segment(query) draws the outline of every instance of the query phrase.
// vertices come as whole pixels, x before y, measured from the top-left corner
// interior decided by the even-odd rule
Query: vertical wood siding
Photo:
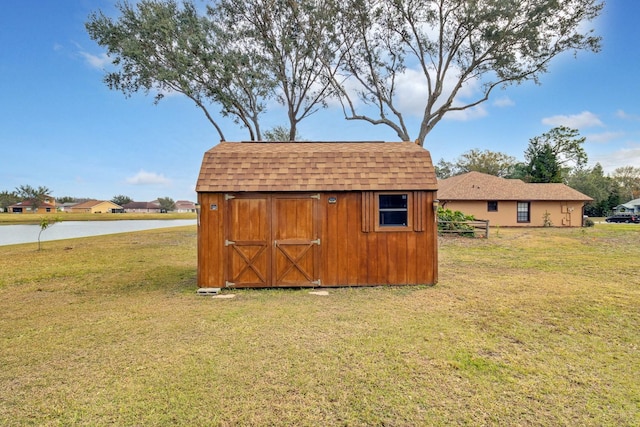
[[[437,241],[436,226],[433,208],[434,192],[414,192],[414,229],[420,229],[424,231],[412,231],[374,232],[371,222],[377,219],[373,207],[373,193],[347,192],[349,193],[324,193],[321,197],[320,207],[322,224],[321,233],[323,240],[323,255],[321,259],[320,277],[323,285],[328,286],[385,285],[420,284],[433,284],[437,282]],[[338,203],[328,204],[328,197],[336,197]]]
[[[198,202],[201,208],[198,230],[198,285],[201,287],[224,287],[225,281],[225,271],[226,267],[223,256],[225,236],[224,233],[224,220],[223,211],[224,195],[219,193],[198,193]],[[211,205],[216,205],[218,210],[212,210]]]
[[[436,284],[438,276],[436,223],[433,208],[435,192],[417,190],[413,195],[413,227],[406,231],[373,231],[373,225],[378,216],[374,209],[374,194],[369,192],[321,193],[316,211],[315,226],[322,245],[313,249],[318,263],[316,272],[322,286],[350,286]],[[224,218],[226,202],[222,193],[200,193],[201,216],[198,237],[198,284],[202,287],[224,287],[228,268],[224,242],[231,230],[224,231],[225,224],[234,223]],[[292,207],[283,209],[277,218],[271,218],[272,228],[279,223],[288,224],[296,215]],[[287,225],[284,230],[270,232],[272,239],[284,232],[292,235],[299,232]],[[282,197],[282,193],[267,195],[270,204]],[[304,269],[315,270],[310,261],[304,260]],[[218,204],[218,211],[210,210],[210,204]],[[336,197],[336,203],[329,203],[329,197]],[[308,216],[308,209],[302,213]]]

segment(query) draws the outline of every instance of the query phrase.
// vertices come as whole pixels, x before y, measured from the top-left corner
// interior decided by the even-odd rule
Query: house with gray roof
[[[617,214],[640,214],[640,197],[639,199],[635,199],[623,204],[619,205],[614,208],[614,212]]]

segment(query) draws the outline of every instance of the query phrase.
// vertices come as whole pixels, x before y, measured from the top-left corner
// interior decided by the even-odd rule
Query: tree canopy
[[[457,160],[453,163],[447,162],[441,159],[436,166],[436,172],[439,178],[444,178],[468,172],[475,171],[501,177],[510,177],[517,162],[516,158],[501,152],[497,152],[489,150],[481,150],[476,148],[468,151],[459,156]]]
[[[161,197],[157,199],[159,205],[160,205],[161,209],[167,212],[175,210],[175,203],[173,199],[169,197]]]
[[[341,58],[345,81],[337,84],[347,119],[357,119],[390,126],[402,140],[411,140],[411,133],[406,124],[406,113],[400,110],[400,89],[402,81],[411,76],[412,87],[425,86],[421,124],[416,136],[417,142],[422,145],[426,136],[447,113],[466,110],[485,102],[495,88],[532,80],[537,83],[551,60],[563,52],[583,50],[599,51],[601,40],[583,25],[599,14],[604,5],[595,0],[538,1],[520,0],[483,0],[479,1],[451,0],[346,0],[340,2],[341,36],[345,40]],[[371,115],[359,113],[356,99],[366,106],[374,107]],[[356,82],[356,90],[350,90],[348,84]]]
[[[217,130],[221,140],[225,139],[223,131],[211,108],[217,104],[222,116],[228,116],[247,129],[251,140],[262,140],[260,117],[271,99],[286,107],[291,139],[295,137],[298,123],[324,106],[331,93],[329,82],[323,75],[337,49],[332,46],[332,38],[327,35],[330,28],[329,13],[320,12],[321,1],[220,0],[209,5],[206,14],[200,14],[192,2],[186,1],[180,4],[173,0],[142,0],[136,6],[123,2],[117,6],[121,14],[116,21],[99,12],[91,15],[86,25],[90,37],[106,49],[116,68],[105,75],[105,83],[112,89],[119,90],[128,96],[136,92],[156,90],[155,102],[160,101],[166,92],[179,92],[194,101]]]
[[[128,196],[124,195],[115,195],[111,200],[111,202],[120,206],[123,206],[129,203],[133,202],[133,199]]]
[[[594,199],[593,202],[588,203],[585,207],[585,214],[589,216],[606,216],[616,206],[620,204],[621,200],[619,190],[619,186],[615,179],[605,174],[601,165],[598,163],[592,168],[586,168],[574,169],[567,179],[567,185]]]
[[[22,200],[26,200],[30,201],[34,209],[36,209],[53,193],[50,189],[44,186],[40,186],[36,188],[29,185],[22,185],[17,187],[15,192],[18,197]]]
[[[211,111],[212,105],[247,129],[251,140],[261,140],[260,119],[273,100],[285,107],[291,140],[295,138],[297,125],[335,98],[340,101],[345,118],[388,126],[404,141],[415,139],[422,146],[427,135],[446,114],[473,108],[488,100],[493,89],[532,80],[537,83],[553,58],[567,51],[599,51],[600,39],[584,24],[598,16],[603,6],[599,0],[532,1],[528,0],[228,0],[210,1],[205,15],[189,0],[179,4],[174,0],[142,0],[134,6],[126,2],[117,4],[121,16],[113,20],[99,11],[91,15],[86,25],[90,37],[105,48],[115,66],[105,74],[106,85],[129,96],[134,93],[155,91],[157,103],[167,92],[178,92],[190,98],[204,113],[224,141],[224,135],[219,121]],[[409,129],[405,118],[412,113],[404,102],[409,94],[400,90],[409,84],[412,88],[411,96],[422,105],[419,129]]]
[[[0,192],[0,211],[6,211],[9,206],[19,202],[20,198],[15,191],[11,192],[5,190]]]
[[[617,183],[623,200],[627,201],[640,198],[640,167],[628,166],[615,169],[612,177]]]
[[[531,144],[525,153],[525,157],[528,162],[525,169],[526,173],[525,180],[534,183],[562,183],[562,170],[559,162],[550,145],[544,144],[539,146]]]
[[[573,168],[579,169],[586,164],[588,157],[583,147],[586,137],[580,137],[578,130],[562,126],[558,126],[543,134],[530,139],[528,147],[525,153],[526,165],[524,169],[526,174],[524,179],[530,182],[562,183],[564,179]]]
[[[264,132],[264,141],[276,142],[287,141],[291,140],[290,137],[290,130],[283,126],[276,126]],[[298,141],[304,141],[297,132],[293,140]]]

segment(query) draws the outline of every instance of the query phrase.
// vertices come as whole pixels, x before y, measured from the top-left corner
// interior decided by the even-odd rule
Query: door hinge
[[[311,284],[318,286],[321,286],[321,281],[319,278],[318,280],[312,281],[311,280]]]
[[[317,194],[311,195],[310,198],[314,199],[318,199],[319,201],[320,197],[320,194],[319,193]]]
[[[321,241],[319,237],[318,239],[314,240],[313,240],[309,243],[319,245],[321,244]]]
[[[235,286],[235,283],[227,281],[225,281],[225,287],[228,287]]]
[[[235,241],[225,240],[225,246],[234,245],[237,243]]]
[[[226,200],[234,199],[236,197],[230,194],[225,194],[224,199],[225,197],[225,201]]]

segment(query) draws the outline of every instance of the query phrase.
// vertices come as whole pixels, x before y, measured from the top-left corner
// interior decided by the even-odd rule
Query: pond
[[[184,219],[182,220],[127,220],[105,221],[65,221],[54,224],[42,232],[40,242],[47,241],[112,234],[178,226],[195,225],[196,219]],[[38,241],[38,235],[40,231],[40,225],[23,225],[4,225],[0,226],[0,246],[27,243],[33,243]]]

